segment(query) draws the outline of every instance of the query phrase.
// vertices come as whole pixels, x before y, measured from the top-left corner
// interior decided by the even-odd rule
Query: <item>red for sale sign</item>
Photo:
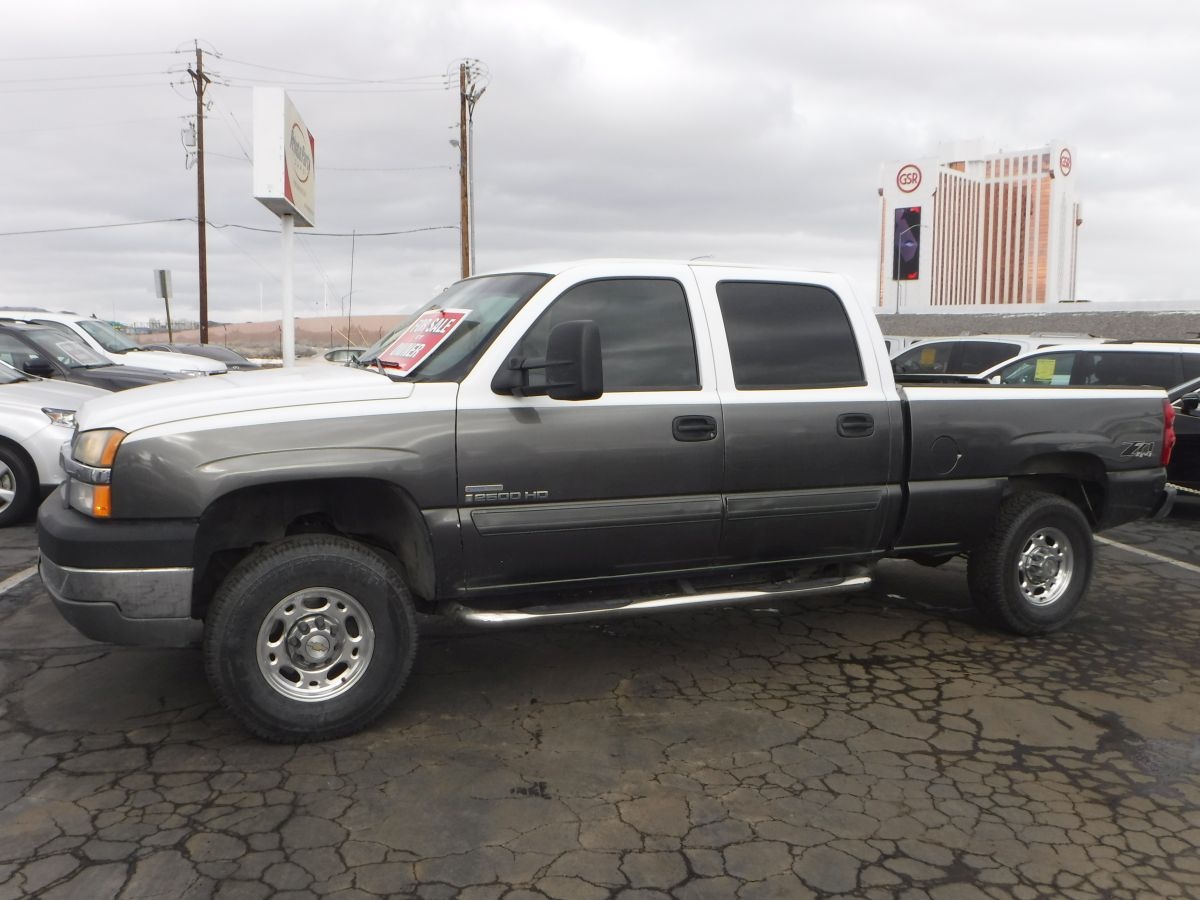
[[[410,374],[426,359],[455,331],[471,311],[464,309],[433,309],[422,313],[401,332],[393,342],[377,359],[381,365],[399,370],[401,374]]]

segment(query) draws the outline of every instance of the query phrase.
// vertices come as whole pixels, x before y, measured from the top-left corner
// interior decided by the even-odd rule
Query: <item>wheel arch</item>
[[[1077,452],[1056,452],[1034,456],[1024,461],[1011,472],[1003,494],[1004,498],[1026,491],[1040,491],[1058,495],[1071,502],[1080,509],[1093,527],[1102,520],[1106,499],[1107,470],[1103,461],[1095,455]]]
[[[383,552],[398,569],[415,600],[422,604],[432,603],[436,590],[433,541],[417,503],[407,491],[392,482],[371,478],[325,479],[275,482],[236,489],[213,500],[201,515],[195,541],[193,615],[202,619],[220,583],[238,562],[256,548],[299,533],[334,534],[357,540]]]

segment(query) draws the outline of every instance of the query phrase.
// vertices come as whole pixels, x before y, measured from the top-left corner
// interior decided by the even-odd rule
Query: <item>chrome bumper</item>
[[[204,623],[191,617],[193,568],[143,569],[78,569],[58,565],[43,555],[40,560],[41,578],[56,607],[66,620],[87,637],[113,643],[149,646],[186,646],[199,642]]]

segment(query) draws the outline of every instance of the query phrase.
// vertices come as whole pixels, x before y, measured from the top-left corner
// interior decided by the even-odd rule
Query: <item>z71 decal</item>
[[[1154,454],[1155,442],[1136,441],[1124,444],[1121,454],[1121,458],[1151,458]]]

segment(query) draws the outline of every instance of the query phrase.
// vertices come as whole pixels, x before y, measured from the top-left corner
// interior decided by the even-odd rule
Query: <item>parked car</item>
[[[1043,335],[973,335],[919,340],[907,349],[892,357],[893,372],[898,375],[955,375],[962,376],[977,375],[1002,362],[1038,349],[1068,342],[1100,342],[1100,339]]]
[[[884,334],[883,339],[889,357],[893,357],[902,351],[925,339],[920,337],[893,335],[888,335]]]
[[[97,387],[115,391],[185,378],[181,373],[162,372],[113,364],[107,359],[61,331],[41,326],[11,325],[0,325],[0,360],[27,374]]]
[[[1176,411],[1175,427],[1176,443],[1167,471],[1169,482],[1192,491],[1200,491],[1200,376],[1174,387],[1167,393]]]
[[[63,444],[71,439],[75,411],[84,401],[109,393],[96,387],[45,380],[25,374],[0,361],[0,526],[7,526],[19,521],[32,509],[36,502],[65,478],[58,458]]]
[[[210,358],[224,363],[229,371],[248,371],[263,368],[259,364],[251,361],[239,353],[223,345],[182,343],[152,343],[140,345],[148,350],[187,354]]]
[[[1200,377],[1200,343],[1138,342],[1110,342],[1090,345],[1069,344],[1044,349],[1003,363],[982,374],[983,378],[996,384],[1053,386],[1066,385],[1144,385],[1167,389],[1193,378]]]
[[[223,374],[228,370],[223,363],[203,357],[146,350],[102,320],[69,313],[53,313],[38,309],[16,310],[7,308],[0,311],[0,322],[16,322],[51,327],[72,335],[78,340],[117,364],[161,371],[179,372],[189,376]]]
[[[192,380],[87,403],[65,462],[70,486],[43,504],[38,517],[42,580],[64,618],[96,640],[157,646],[202,644],[206,670],[219,700],[254,734],[279,742],[327,739],[358,730],[384,712],[402,688],[417,654],[417,613],[480,628],[591,620],[676,609],[860,591],[870,583],[870,564],[887,556],[936,563],[964,553],[970,595],[988,620],[1019,634],[1040,634],[1064,626],[1084,600],[1093,565],[1092,532],[1170,508],[1161,446],[1171,437],[1162,390],[1119,389],[1035,392],[991,385],[898,388],[876,322],[837,275],[698,263],[596,260],[470,277],[452,286],[356,363],[225,375],[226,391]]]

